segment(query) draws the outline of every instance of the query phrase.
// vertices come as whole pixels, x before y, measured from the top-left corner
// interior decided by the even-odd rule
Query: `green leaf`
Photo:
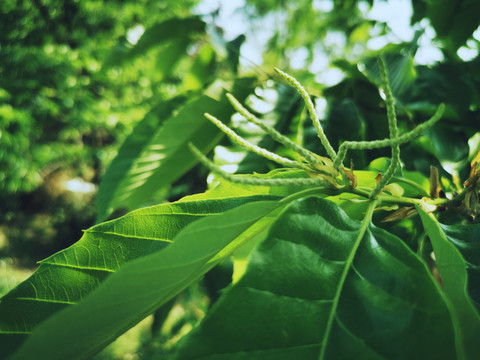
[[[478,359],[478,340],[480,337],[480,317],[469,296],[467,290],[467,265],[461,254],[455,246],[448,240],[446,235],[439,223],[432,214],[428,214],[417,206],[424,228],[432,244],[436,260],[436,264],[442,280],[443,290],[451,305],[451,310],[457,337],[456,342],[458,359]]]
[[[205,23],[197,17],[192,17],[183,19],[175,18],[167,20],[161,23],[157,24],[146,30],[135,45],[131,47],[121,46],[117,46],[105,61],[104,66],[117,66],[121,65],[125,62],[130,61],[138,56],[145,55],[148,50],[155,46],[159,46],[168,42],[177,42],[183,44],[190,39],[193,35],[204,32],[205,27]]]
[[[438,289],[424,264],[403,243],[400,239],[385,231],[351,219],[336,205],[328,201],[312,197],[293,202],[271,226],[269,235],[252,256],[245,275],[223,295],[198,328],[185,338],[178,353],[177,360],[189,359],[268,360],[318,359],[322,342],[325,347],[322,359],[455,359],[453,331],[449,312]]]
[[[182,76],[183,80],[183,87],[185,91],[197,91],[202,89],[214,79],[216,60],[215,51],[212,45],[208,44],[204,44],[197,52],[195,59],[193,60],[189,70],[184,72]]]
[[[240,49],[246,39],[246,35],[242,34],[227,43],[226,42],[227,60],[227,61],[231,68],[233,72],[237,73],[238,72],[238,68],[240,56]]]
[[[228,256],[236,249],[271,223],[272,219],[264,218],[283,203],[276,201],[258,201],[239,206],[220,215],[207,217],[190,224],[177,235],[173,243],[163,250],[136,260],[126,265],[107,278],[106,281],[76,306],[67,308],[39,325],[11,360],[32,358],[39,359],[85,359],[112,341],[118,336],[198,279],[221,260]]]
[[[418,79],[411,91],[410,95],[409,106],[413,105],[412,110],[422,115],[423,119],[432,115],[439,103],[446,102],[447,106],[444,118],[437,125],[447,122],[457,131],[459,123],[463,127],[470,127],[477,129],[476,117],[471,118],[469,106],[476,101],[476,88],[471,78],[478,75],[474,73],[466,66],[456,66],[449,62],[443,62],[432,66],[417,66]],[[472,64],[472,69],[476,69],[479,67]]]
[[[476,302],[477,308],[480,308],[480,240],[480,224],[462,225],[449,225],[439,224],[445,233],[446,236],[449,241],[454,244],[464,258],[467,265],[468,283],[468,288],[471,298]]]
[[[455,53],[460,46],[464,45],[467,40],[478,27],[480,22],[480,3],[476,0],[435,0],[437,1],[428,0],[427,15],[430,19],[433,26],[439,38],[444,40],[450,53]]]
[[[161,77],[159,79],[164,79],[172,76],[176,65],[183,57],[187,56],[187,49],[191,39],[186,38],[178,41],[173,42],[165,46],[156,56],[156,75]]]
[[[234,111],[225,96],[225,88],[234,93],[243,99],[250,90],[251,79],[240,79],[233,85],[226,84],[218,81],[214,83],[200,96],[189,101],[179,109],[175,108],[181,103],[181,99],[173,99],[159,106],[142,121],[120,149],[119,153],[110,166],[101,182],[97,202],[98,221],[105,219],[114,209],[123,206],[133,209],[141,204],[151,196],[153,192],[174,181],[195,165],[197,161],[193,155],[188,151],[187,145],[190,141],[203,152],[208,152],[221,138],[222,134],[217,128],[204,118],[203,114],[207,112],[224,119],[228,119]],[[160,120],[156,116],[163,116]]]
[[[171,117],[175,109],[184,103],[186,99],[183,97],[177,97],[161,103],[153,108],[145,117],[141,122],[137,124],[132,132],[126,139],[119,150],[117,155],[111,163],[100,184],[100,188],[97,200],[97,222],[106,218],[112,210],[122,207],[133,208],[138,204],[138,200],[133,196],[135,192],[135,186],[130,190],[123,188],[119,188],[121,179],[135,166],[145,149],[146,144],[149,144],[152,139],[164,122]],[[145,175],[145,171],[136,176]],[[150,191],[158,190],[158,186]],[[121,192],[120,197],[115,194]]]

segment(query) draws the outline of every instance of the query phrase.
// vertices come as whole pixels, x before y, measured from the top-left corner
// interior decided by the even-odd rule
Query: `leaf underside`
[[[202,217],[216,215],[250,201],[272,199],[279,199],[274,196],[252,196],[240,193],[236,196],[225,196],[229,189],[211,195],[214,199],[206,199],[207,195],[199,195],[170,204],[164,204],[136,211],[116,220],[100,224],[86,231],[82,238],[74,245],[40,262],[40,266],[32,276],[0,299],[0,343],[3,351],[13,351],[38,324],[69,305],[76,304],[97,287],[110,275],[128,262],[159,251],[166,247],[181,229]]]
[[[107,278],[103,283],[77,305],[63,310],[38,326],[10,360],[15,360],[35,358],[40,360],[87,359],[194,282],[243,243],[256,235],[275,218],[267,215],[283,204],[278,201],[254,201],[237,207],[216,216],[210,216],[199,220],[185,227],[175,238],[172,244],[161,251],[132,261]],[[262,226],[256,227],[259,220]]]
[[[250,202],[262,200],[277,200],[303,189],[299,187],[289,187],[246,186],[223,181],[207,192],[186,197],[174,203],[163,204],[134,211],[118,219],[100,224],[88,229],[80,240],[70,247],[40,262],[40,266],[34,274],[0,299],[0,347],[2,355],[6,356],[20,346],[34,327],[61,310],[79,302],[102,283],[110,275],[126,264],[134,260],[157,252],[165,248],[184,227],[207,216],[217,216],[229,210]],[[307,176],[304,172],[279,169],[264,175],[256,175],[262,178],[277,178]]]

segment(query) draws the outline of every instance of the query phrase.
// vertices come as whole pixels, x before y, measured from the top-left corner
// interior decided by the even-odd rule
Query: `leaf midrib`
[[[327,323],[324,335],[321,344],[319,360],[324,360],[325,358],[327,344],[334,321],[341,294],[348,274],[351,268],[358,249],[371,221],[374,210],[379,200],[375,200],[370,203],[363,220],[357,237],[345,263],[345,266],[339,281],[333,300],[332,306]]]

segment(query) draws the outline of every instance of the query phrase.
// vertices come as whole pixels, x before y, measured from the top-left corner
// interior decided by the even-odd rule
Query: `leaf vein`
[[[42,264],[46,264],[54,266],[64,267],[76,269],[81,270],[92,270],[96,271],[115,272],[115,270],[107,268],[101,268],[85,266],[67,264],[54,262],[46,261],[42,261]]]
[[[34,301],[52,303],[65,304],[72,305],[76,305],[77,303],[78,302],[65,301],[53,299],[36,298],[22,297],[16,297],[15,300]]]
[[[333,299],[314,299],[297,296],[288,295],[282,294],[280,294],[274,291],[265,289],[261,289],[254,287],[246,285],[241,285],[244,289],[249,289],[260,292],[264,292],[269,293],[276,296],[281,297],[308,301],[322,303],[329,303],[333,302]]]

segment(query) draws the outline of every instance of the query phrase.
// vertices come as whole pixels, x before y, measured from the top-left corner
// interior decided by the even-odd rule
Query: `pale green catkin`
[[[232,94],[227,94],[227,97],[234,108],[244,117],[249,121],[255,124],[268,134],[275,140],[290,149],[294,151],[304,158],[308,162],[312,164],[321,164],[322,162],[318,159],[309,151],[300,146],[281,134],[276,130],[272,127],[267,125],[248,111]]]
[[[378,60],[385,96],[386,97],[385,101],[387,109],[387,114],[390,136],[391,140],[398,137],[397,121],[394,102],[394,98],[391,89],[385,62],[381,56]],[[375,199],[382,190],[388,183],[394,174],[400,163],[400,145],[397,143],[392,143],[391,148],[391,162],[386,171],[376,186],[369,195],[369,199]]]
[[[205,157],[192,143],[189,143],[189,147],[193,153],[203,165],[205,165],[209,170],[231,182],[250,185],[271,186],[311,186],[315,187],[322,186],[326,186],[327,184],[325,180],[312,178],[302,178],[280,179],[264,179],[252,177],[241,177],[233,175],[222,170]]]
[[[293,168],[306,169],[311,170],[304,165],[297,162],[280,156],[256,145],[250,143],[246,140],[241,137],[215,117],[205,112],[204,116],[214,124],[229,137],[232,141],[261,156],[277,163],[284,166]]]
[[[320,139],[327,152],[333,161],[333,167],[338,170],[343,169],[343,161],[348,150],[362,150],[388,147],[392,147],[392,158],[389,166],[379,182],[369,195],[369,199],[375,199],[392,178],[400,162],[400,145],[408,142],[419,136],[427,129],[436,123],[443,115],[445,108],[445,104],[440,104],[434,115],[428,120],[407,133],[399,136],[393,96],[391,90],[386,67],[384,61],[380,58],[379,63],[384,90],[390,138],[381,140],[369,141],[347,141],[342,143],[337,155],[334,151],[324,133],[316,114],[314,106],[308,94],[298,81],[289,75],[277,69],[278,74],[298,91],[304,100]],[[324,179],[314,178],[266,179],[251,177],[241,177],[230,174],[220,169],[207,159],[192,143],[188,145],[199,160],[213,172],[232,182],[254,185],[271,186],[330,186]],[[309,172],[316,170],[306,164],[285,158],[248,142],[209,113],[204,116],[231,138],[234,142],[259,155],[287,167],[303,169]],[[275,140],[296,152],[310,164],[317,164],[322,163],[314,154],[288,139],[273,128],[263,123],[246,109],[230,94],[226,95],[234,108],[244,117],[261,128]],[[349,180],[344,172],[340,171],[346,185]]]
[[[291,85],[298,91],[305,103],[312,120],[318,136],[328,155],[333,161],[336,157],[336,153],[327,138],[324,132],[319,120],[313,103],[308,93],[303,87],[296,79],[275,67],[276,72],[286,81]]]
[[[387,114],[390,136],[391,139],[398,137],[397,119],[395,109],[394,98],[391,90],[390,83],[386,66],[384,59],[381,56],[378,60],[382,82],[384,89],[385,97],[386,97],[385,101],[387,109]]]
[[[423,123],[418,125],[418,126],[409,132],[392,139],[386,139],[370,141],[346,141],[341,144],[336,158],[335,159],[333,166],[338,169],[342,163],[348,150],[364,150],[381,148],[386,147],[390,147],[395,144],[400,145],[409,142],[422,134],[426,130],[432,126],[441,119],[445,109],[445,104],[440,104],[435,113],[430,119]]]

